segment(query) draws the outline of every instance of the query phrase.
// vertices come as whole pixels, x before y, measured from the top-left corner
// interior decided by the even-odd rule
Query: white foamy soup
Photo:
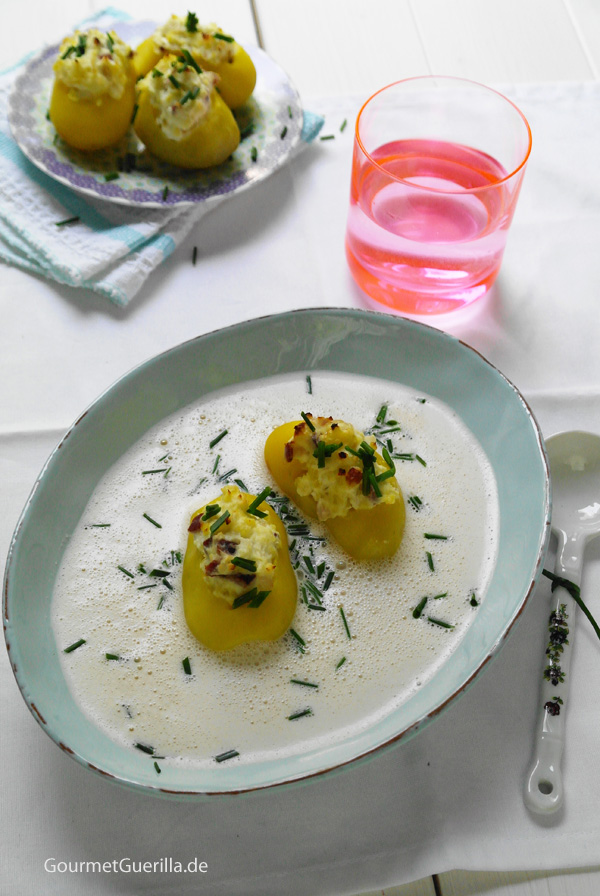
[[[80,708],[113,740],[161,757],[160,764],[213,764],[215,760],[244,763],[297,752],[335,742],[390,712],[427,680],[458,645],[485,595],[495,564],[499,515],[495,478],[483,450],[455,413],[438,400],[388,381],[322,372],[256,381],[236,390],[213,393],[156,425],[115,464],[98,485],[67,548],[57,578],[53,600],[53,626],[66,678]],[[302,519],[289,500],[269,499],[285,521],[299,586],[299,600],[291,630],[277,642],[257,642],[219,653],[204,648],[188,631],[183,610],[181,571],[191,513],[218,497],[223,483],[239,481],[253,495],[274,484],[264,461],[263,448],[268,434],[282,422],[298,419],[302,411],[345,420],[364,432],[372,432],[390,448],[406,504],[406,529],[397,555],[378,564],[353,561],[328,539],[322,525]]]

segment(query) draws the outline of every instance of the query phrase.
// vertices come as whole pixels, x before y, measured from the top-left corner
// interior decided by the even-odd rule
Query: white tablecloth
[[[577,621],[564,768],[567,792],[565,810],[545,823],[527,814],[522,798],[523,781],[530,762],[550,591],[544,578],[502,652],[470,690],[417,737],[344,771],[301,786],[195,804],[158,800],[121,789],[82,769],[53,745],[28,714],[3,655],[0,679],[3,719],[0,731],[3,831],[0,849],[0,891],[12,894],[149,893],[243,896],[352,894],[451,869],[550,869],[600,864],[600,772],[596,759],[600,725],[596,696],[600,689],[600,645],[583,616]],[[91,293],[48,284],[10,268],[2,268],[0,351],[0,465],[4,512],[0,520],[0,551],[6,552],[14,524],[41,464],[65,428],[97,394],[133,365],[191,336],[254,316],[314,305],[370,307],[347,273],[343,244],[354,116],[360,99],[305,103],[327,116],[323,134],[335,137],[315,144],[267,182],[213,210],[124,311]],[[482,352],[523,391],[546,434],[575,427],[600,432],[600,249],[600,84],[506,88],[531,121],[535,144],[498,282],[487,299],[442,325]],[[44,861],[111,861],[129,857],[133,861],[206,861],[206,873],[53,873],[44,869]],[[600,544],[589,546],[582,593],[594,613],[600,617]],[[199,247],[196,267],[191,263],[193,246]]]

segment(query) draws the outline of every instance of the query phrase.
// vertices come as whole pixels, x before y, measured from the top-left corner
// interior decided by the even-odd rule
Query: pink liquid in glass
[[[366,293],[380,302],[411,314],[445,313],[470,303],[487,291],[498,273],[518,190],[503,183],[508,173],[494,158],[469,147],[447,142],[424,140],[405,140],[388,143],[370,154],[376,166],[355,147],[352,175],[351,198],[346,239],[346,253],[353,276]]]

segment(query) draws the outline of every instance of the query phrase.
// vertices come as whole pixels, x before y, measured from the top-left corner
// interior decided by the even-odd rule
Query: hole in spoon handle
[[[564,746],[565,722],[569,681],[569,673],[576,605],[569,593],[559,585],[553,592],[553,609],[549,616],[544,653],[542,686],[540,692],[541,705],[534,749],[534,761],[526,782],[524,796],[525,802],[530,810],[539,814],[547,814],[557,811],[563,803],[564,795],[562,775],[560,765]]]

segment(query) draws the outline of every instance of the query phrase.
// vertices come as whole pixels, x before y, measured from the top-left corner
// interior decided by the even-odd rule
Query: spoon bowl
[[[571,587],[579,588],[586,543],[600,534],[600,436],[583,431],[561,432],[546,441],[550,467],[553,500],[551,527],[557,541],[555,576],[568,582]],[[564,789],[560,764],[564,747],[566,705],[568,696],[570,659],[574,636],[576,603],[568,589],[555,580],[553,584],[554,606],[548,621],[548,643],[545,651],[540,716],[537,734],[534,761],[525,786],[525,801],[530,810],[539,814],[553,813],[563,805]]]

